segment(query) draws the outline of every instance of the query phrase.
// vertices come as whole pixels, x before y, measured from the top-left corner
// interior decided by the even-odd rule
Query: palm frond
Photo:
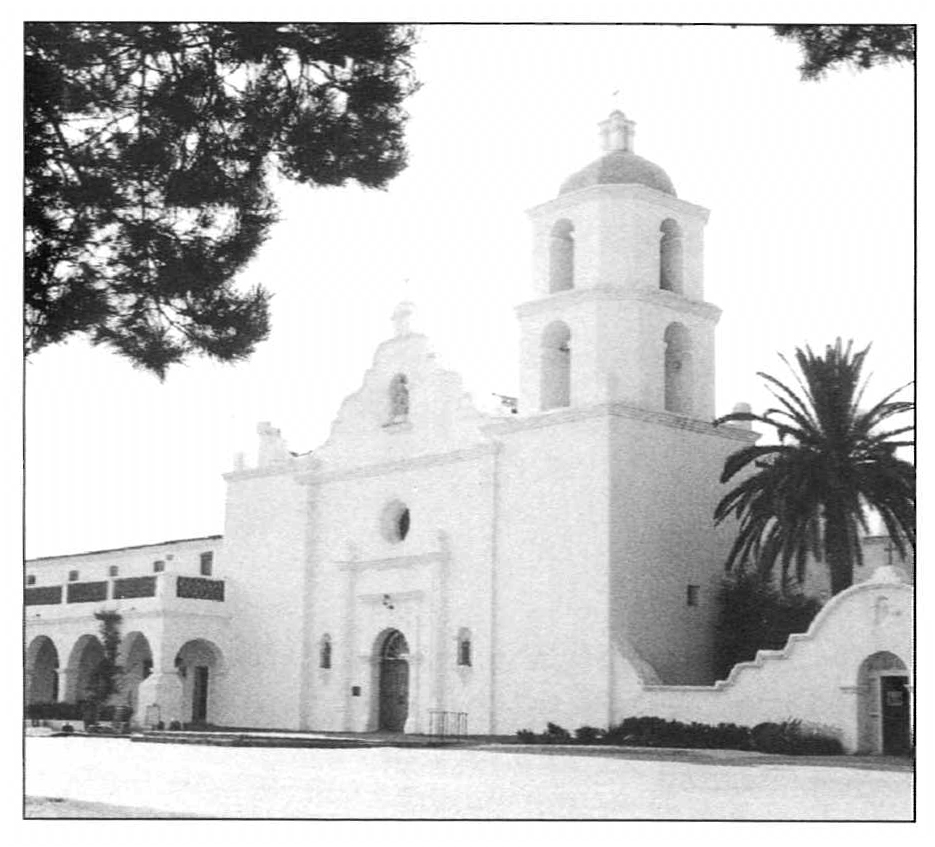
[[[915,546],[915,472],[911,464],[895,456],[897,448],[912,446],[914,442],[900,439],[915,427],[899,425],[884,429],[881,425],[895,416],[914,412],[914,403],[893,399],[906,385],[889,394],[868,411],[860,411],[869,380],[861,380],[870,345],[855,352],[852,340],[845,344],[840,337],[819,356],[809,346],[795,349],[795,367],[783,356],[779,357],[792,373],[798,391],[769,374],[759,373],[778,405],[761,415],[735,412],[715,422],[742,421],[765,424],[778,434],[779,445],[747,446],[726,458],[720,481],[736,483],[717,503],[713,517],[717,525],[730,518],[737,520],[737,532],[728,555],[727,568],[753,566],[763,574],[779,568],[784,580],[791,569],[801,581],[811,560],[827,562],[838,590],[862,561],[861,533],[868,532],[866,507],[880,514],[895,544]]]

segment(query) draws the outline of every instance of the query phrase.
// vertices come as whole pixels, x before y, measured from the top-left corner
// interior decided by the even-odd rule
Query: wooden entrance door
[[[379,730],[394,732],[403,732],[408,714],[408,686],[409,680],[408,647],[404,638],[400,632],[394,631],[387,636],[381,653],[379,699]]]
[[[902,755],[908,753],[910,749],[908,680],[907,676],[881,676],[880,681],[883,753],[890,755]]]
[[[194,668],[193,689],[193,698],[192,721],[196,723],[205,723],[207,716],[208,683],[209,677],[209,668],[205,666],[197,666]]]

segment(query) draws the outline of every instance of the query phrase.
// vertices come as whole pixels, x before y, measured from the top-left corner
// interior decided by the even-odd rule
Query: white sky
[[[297,452],[320,445],[343,398],[357,389],[377,344],[391,334],[390,312],[403,296],[417,302],[416,328],[429,335],[444,364],[460,372],[478,404],[486,406],[491,392],[516,393],[518,332],[512,306],[531,297],[529,228],[523,211],[554,196],[562,179],[598,156],[597,124],[611,109],[611,92],[620,88],[619,106],[637,122],[635,152],[665,167],[681,198],[712,210],[706,236],[705,298],[724,310],[717,332],[717,410],[724,414],[740,399],[762,411],[767,401],[756,370],[786,376],[778,356],[806,342],[819,349],[839,336],[872,345],[870,400],[913,379],[913,71],[907,66],[833,73],[817,84],[798,80],[798,47],[775,39],[766,27],[430,26],[423,28],[414,63],[423,88],[409,103],[410,167],[384,192],[279,185],[282,221],[244,275],[243,284],[261,283],[274,293],[272,336],[247,363],[222,367],[199,359],[171,371],[163,384],[106,350],[76,341],[40,352],[26,367],[26,554],[34,557],[223,532],[224,474],[237,451],[255,452],[255,423],[269,419]]]

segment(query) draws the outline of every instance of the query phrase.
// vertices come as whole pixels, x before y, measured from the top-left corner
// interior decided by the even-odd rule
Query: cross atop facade
[[[887,554],[887,565],[892,566],[893,564],[893,553],[896,549],[893,544],[892,539],[888,538],[886,543],[884,549]]]

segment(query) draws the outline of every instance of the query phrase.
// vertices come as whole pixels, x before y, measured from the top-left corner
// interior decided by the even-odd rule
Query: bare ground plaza
[[[27,739],[26,815],[38,817],[136,817],[498,819],[690,819],[909,820],[913,817],[913,776],[909,762],[877,757],[873,763],[853,757],[796,762],[784,757],[729,751],[628,750],[588,753],[578,749],[566,752],[496,745],[437,749],[386,747],[347,749],[261,749],[133,743],[125,739],[40,737]]]

